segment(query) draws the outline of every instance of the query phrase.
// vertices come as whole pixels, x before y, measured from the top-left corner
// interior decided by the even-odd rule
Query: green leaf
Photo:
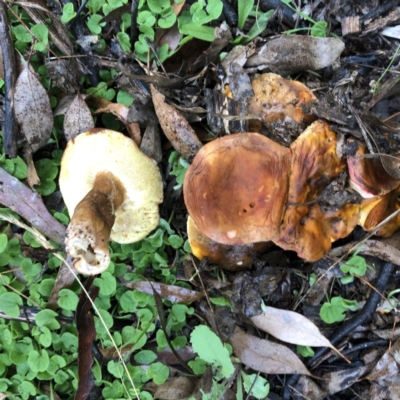
[[[169,368],[165,365],[160,362],[155,362],[150,365],[147,371],[147,376],[152,379],[156,385],[160,385],[164,383],[168,379],[169,373]]]
[[[191,343],[195,352],[207,363],[214,364],[221,367],[221,373],[225,378],[229,378],[235,370],[229,356],[229,353],[219,338],[211,329],[204,325],[199,325],[191,332]]]
[[[64,332],[61,336],[60,340],[61,340],[63,347],[66,351],[72,351],[70,350],[76,351],[76,350],[78,347],[78,340],[77,336],[69,332]]]
[[[15,158],[11,159],[11,160],[14,164],[14,169],[13,176],[17,178],[18,179],[22,180],[27,178],[27,166],[25,162],[18,156]]]
[[[128,52],[132,51],[131,50],[131,44],[129,35],[124,32],[118,32],[116,36],[117,39],[123,50],[123,51]]]
[[[138,24],[142,24],[146,26],[151,27],[155,25],[156,19],[153,14],[149,11],[143,11],[138,14],[137,22]]]
[[[108,372],[112,375],[117,378],[122,378],[124,375],[124,369],[121,363],[119,362],[115,362],[111,360],[111,361],[108,362],[107,367]]]
[[[168,239],[169,242],[171,246],[175,249],[177,249],[181,247],[183,243],[183,239],[180,236],[176,235],[171,235]]]
[[[128,93],[120,89],[117,95],[117,102],[126,106],[129,107],[131,106],[134,100],[134,98]]]
[[[17,294],[12,292],[7,292],[0,295],[0,310],[10,317],[16,318],[20,316],[20,311],[19,306],[23,304],[21,297]]]
[[[255,22],[252,27],[247,34],[247,37],[242,39],[239,43],[245,44],[249,42],[262,33],[266,28],[267,24],[269,20],[273,14],[274,10],[271,10],[261,15]]]
[[[243,384],[246,392],[257,399],[263,399],[267,397],[270,389],[270,385],[266,379],[260,375],[254,374],[248,375],[241,371],[241,373],[243,380]]]
[[[135,354],[134,358],[137,363],[142,364],[150,364],[157,359],[157,355],[152,351],[148,350],[141,350],[141,351],[136,354]]]
[[[58,315],[57,313],[51,310],[47,309],[41,311],[35,316],[35,320],[38,326],[45,326],[49,328],[51,330],[59,329],[60,325],[56,318]]]
[[[318,21],[312,26],[311,31],[311,36],[318,37],[326,37],[327,35],[327,29],[328,25],[327,22],[323,21]]]
[[[3,253],[7,246],[8,242],[8,238],[6,234],[5,233],[1,233],[0,236],[0,253]]]
[[[329,324],[342,321],[345,317],[345,313],[347,309],[343,304],[342,297],[333,297],[330,302],[327,302],[323,304],[320,310],[320,316],[323,321]]]
[[[101,33],[102,27],[105,26],[106,23],[104,22],[100,23],[101,18],[102,20],[102,15],[97,14],[93,14],[95,15],[90,16],[89,20],[87,21],[87,25],[89,29],[92,33],[93,34],[97,35]]]
[[[246,21],[252,9],[254,4],[254,0],[238,0],[238,25],[239,29],[243,29],[244,24]]]
[[[169,9],[164,10],[160,15],[160,17],[158,20],[158,26],[164,29],[167,29],[172,27],[175,23],[177,19],[176,15],[173,11],[172,7],[169,7]],[[169,10],[170,9],[170,12],[168,12]]]
[[[18,385],[18,392],[22,394],[22,398],[27,400],[29,397],[30,396],[35,396],[37,392],[35,387],[31,382],[27,381],[24,381]]]
[[[115,293],[116,287],[116,278],[108,272],[103,272],[100,278],[96,278],[93,283],[94,285],[99,287],[100,289],[99,294],[103,296],[110,296]]]
[[[206,26],[201,26],[191,23],[193,24],[189,24],[183,25],[180,29],[180,33],[191,36],[198,39],[205,41],[212,42],[214,39],[214,28]]]
[[[137,307],[137,301],[134,297],[133,295],[133,291],[127,290],[121,297],[119,303],[123,311],[130,313],[135,312]]]
[[[76,310],[77,304],[78,304],[79,298],[76,293],[69,289],[61,289],[59,293],[58,305],[62,308],[66,310],[70,310],[72,311]]]
[[[43,52],[47,51],[48,39],[49,31],[47,27],[43,24],[35,24],[31,29],[31,31],[35,36],[38,40],[35,44],[34,49],[38,51]]]
[[[297,353],[304,357],[310,357],[314,356],[314,350],[310,347],[309,346],[297,345]]]
[[[17,40],[24,43],[29,43],[32,41],[32,37],[30,33],[26,30],[24,26],[20,25],[18,25],[12,29],[12,31]]]
[[[73,3],[66,3],[65,5],[64,3],[61,19],[61,21],[65,24],[72,20],[76,15],[76,13],[74,9]]]
[[[43,348],[40,352],[36,350],[32,350],[29,354],[28,359],[28,363],[31,369],[36,372],[41,372],[46,371],[49,365],[49,357],[48,352],[44,349]]]
[[[221,306],[226,306],[231,308],[233,312],[232,306],[228,298],[224,297],[217,297],[215,298],[210,298],[210,302],[213,304]]]
[[[340,266],[340,268],[344,273],[349,274],[353,276],[356,275],[363,276],[365,273],[367,268],[367,264],[364,258],[357,255],[354,255],[344,263]]]
[[[105,327],[102,322],[98,316],[94,316],[96,333],[97,332],[99,334],[103,334],[107,332],[106,328],[110,329],[113,325],[114,322],[112,317],[110,313],[104,309],[100,309],[98,310],[105,324]]]

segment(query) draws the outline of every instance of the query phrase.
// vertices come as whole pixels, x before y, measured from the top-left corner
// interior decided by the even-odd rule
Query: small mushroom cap
[[[272,242],[268,242],[258,243],[236,246],[227,245],[215,242],[202,233],[193,220],[189,215],[187,223],[187,230],[190,247],[195,257],[200,260],[206,257],[213,263],[226,270],[233,271],[238,271],[246,269],[253,265],[254,259],[257,255],[260,255],[272,245]]]
[[[261,135],[254,133],[240,133],[222,137],[206,144],[197,154],[186,173],[184,183],[184,198],[189,213],[201,231],[207,236],[217,242],[230,245],[240,245],[250,243],[261,242],[277,238],[287,198],[289,169],[290,165],[290,150]]]
[[[161,176],[156,163],[139,150],[135,143],[129,138],[118,132],[105,129],[93,129],[79,135],[68,143],[62,159],[59,184],[62,194],[70,215],[72,216],[77,205],[92,188],[95,177],[100,172],[110,172],[120,180],[125,190],[125,198],[123,203],[115,212],[115,220],[111,233],[111,240],[121,243],[131,243],[141,240],[156,227],[159,221],[159,214],[158,205],[163,201],[163,188]]]
[[[382,164],[381,160],[378,158],[368,158],[362,157],[366,152],[365,147],[360,145],[355,157],[350,157],[348,160],[348,168],[351,186],[364,198],[370,198],[383,195],[391,191],[399,185],[400,181],[388,174]]]
[[[291,81],[272,73],[266,73],[261,75],[257,75],[252,82],[252,87],[255,95],[250,99],[249,109],[249,113],[261,116],[264,122],[268,124],[277,121],[283,121],[288,118],[292,119],[299,124],[303,122],[311,122],[315,120],[315,116],[305,115],[301,105],[305,105],[317,99],[314,95],[308,88],[298,81]]]

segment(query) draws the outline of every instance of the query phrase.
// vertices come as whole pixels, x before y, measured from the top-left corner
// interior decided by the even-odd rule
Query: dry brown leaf
[[[182,114],[172,106],[167,104],[165,101],[165,96],[160,93],[152,84],[151,89],[154,106],[159,122],[163,131],[173,146],[186,160],[191,161],[198,151],[203,146],[192,128]]]
[[[154,399],[173,400],[177,400],[186,398],[190,396],[193,392],[196,386],[196,381],[192,378],[182,376],[168,381],[158,386],[156,391],[154,394]]]
[[[310,69],[315,70],[321,69],[333,64],[343,51],[345,46],[342,40],[335,38],[319,38],[310,36],[292,35],[283,35],[266,43],[254,56],[250,57],[246,65],[249,67],[261,67],[266,65],[273,71],[278,71],[283,76]]]
[[[21,129],[25,136],[27,141],[34,152],[47,143],[53,128],[53,117],[49,97],[46,91],[37,77],[30,69],[28,63],[19,76],[16,83],[14,99],[14,107],[16,118],[20,125]]]
[[[153,295],[153,288],[159,294],[162,299],[165,299],[175,303],[186,302],[191,302],[196,301],[205,296],[203,293],[198,292],[185,288],[178,286],[163,284],[155,282],[139,281],[141,282],[130,282],[122,278],[121,280],[125,287],[127,287],[131,289],[135,289],[141,292]]]
[[[385,382],[386,383],[395,383],[400,384],[399,373],[400,371],[399,366],[394,359],[391,354],[387,351],[385,352],[372,371],[366,378],[366,379],[375,381],[382,385],[386,386]]]
[[[298,374],[312,376],[300,359],[288,348],[282,345],[275,343],[247,334],[243,330],[236,328],[234,333],[229,341],[233,348],[234,353],[241,361],[245,365],[255,370],[269,374]]]
[[[306,346],[319,347],[328,347],[336,350],[325,336],[322,335],[317,326],[305,317],[295,312],[271,307],[267,306],[265,310],[262,314],[252,317],[251,320],[255,326],[281,340],[288,343]]]
[[[63,124],[65,137],[69,141],[73,139],[80,133],[85,132],[95,127],[94,121],[89,108],[81,95],[77,94],[74,98],[65,112],[64,122]]]
[[[30,146],[25,146],[24,153],[24,159],[27,165],[28,169],[27,176],[27,180],[28,186],[32,189],[34,189],[34,185],[40,185],[41,183],[40,179],[38,175],[33,161],[32,152]]]
[[[152,158],[159,164],[162,160],[162,153],[161,136],[158,125],[154,124],[148,124],[144,133],[143,138],[140,143],[140,147],[141,151],[147,155]],[[137,123],[133,123],[129,125],[138,125]]]
[[[359,380],[365,373],[367,369],[366,365],[358,368],[349,368],[324,374],[322,377],[323,379],[320,384],[322,388],[330,394],[334,394],[342,391],[353,385],[355,381]]]

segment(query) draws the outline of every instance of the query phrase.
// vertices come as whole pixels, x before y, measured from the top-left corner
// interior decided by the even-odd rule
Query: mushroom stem
[[[74,267],[81,273],[88,275],[99,274],[107,268],[110,262],[110,258],[108,246],[111,230],[115,221],[115,211],[121,206],[125,199],[125,191],[124,187],[119,179],[109,172],[100,172],[96,175],[92,188],[76,207],[67,231],[66,246],[66,250],[71,256],[75,258]]]

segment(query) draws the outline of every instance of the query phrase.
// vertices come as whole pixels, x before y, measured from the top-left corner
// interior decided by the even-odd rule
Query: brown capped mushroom
[[[200,149],[186,173],[184,183],[184,199],[189,213],[201,231],[208,237],[217,242],[229,245],[239,245],[265,241],[278,238],[279,234],[279,229],[287,198],[290,161],[290,150],[257,133],[241,133],[222,137],[211,142]]]
[[[75,259],[74,266],[80,272],[87,275],[99,274],[108,267],[110,260],[108,245],[109,239],[121,243],[131,243],[141,240],[157,226],[159,219],[158,205],[163,201],[163,189],[161,175],[155,162],[141,152],[134,142],[120,133],[105,129],[93,129],[79,135],[68,143],[62,159],[60,177],[60,187],[65,203],[72,218],[67,230],[66,242],[66,250]]]
[[[195,223],[193,219],[189,215],[187,222],[187,230],[189,243],[194,256],[200,260],[206,257],[214,264],[215,264],[226,270],[233,271],[239,271],[248,268],[253,265],[254,259],[257,255],[261,255],[273,243],[269,242],[258,243],[243,245],[234,245],[234,246],[218,243],[204,235]]]

